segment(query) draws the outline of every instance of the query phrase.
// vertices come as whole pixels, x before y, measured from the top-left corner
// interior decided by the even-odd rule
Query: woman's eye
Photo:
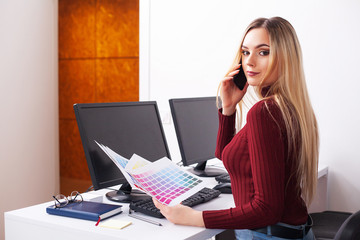
[[[260,51],[259,54],[259,55],[264,56],[270,55],[269,54],[270,52],[266,50],[262,50],[264,51]]]
[[[242,54],[245,56],[251,54],[247,51],[244,51],[243,49]]]

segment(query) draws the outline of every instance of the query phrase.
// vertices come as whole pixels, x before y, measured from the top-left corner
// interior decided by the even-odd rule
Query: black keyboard
[[[220,191],[205,187],[198,192],[183,201],[181,204],[191,207],[207,202],[219,196],[221,193]],[[155,207],[152,198],[148,198],[150,199],[146,199],[134,202],[131,202],[129,206],[131,210],[133,210],[148,215],[158,218],[164,218],[159,209]]]
[[[230,183],[231,181],[230,182],[230,177],[228,173],[220,175],[216,177],[215,176],[215,180],[219,182],[220,183]]]

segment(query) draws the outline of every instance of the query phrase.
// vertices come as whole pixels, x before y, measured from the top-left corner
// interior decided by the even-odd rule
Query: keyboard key
[[[220,191],[209,188],[203,188],[203,189],[183,201],[182,204],[186,206],[192,207],[209,201],[219,196],[220,195]],[[147,199],[129,203],[130,204],[130,209],[151,216],[158,218],[164,218],[159,209],[156,208],[151,198]]]

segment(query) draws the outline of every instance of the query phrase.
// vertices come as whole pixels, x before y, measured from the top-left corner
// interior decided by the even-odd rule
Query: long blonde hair
[[[241,61],[241,49],[245,36],[251,29],[258,28],[265,28],[269,34],[270,44],[269,66],[264,78],[257,88],[257,94],[260,99],[273,98],[278,105],[282,113],[286,127],[289,152],[294,150],[295,162],[297,171],[295,174],[301,189],[302,197],[309,206],[316,192],[317,175],[319,152],[319,141],[317,121],[311,104],[307,89],[303,68],[301,48],[295,31],[291,24],[285,19],[278,17],[268,18],[260,18],[253,21],[245,31],[241,44],[234,62],[235,65]],[[278,80],[271,85],[265,96],[261,94],[266,79],[274,70],[278,70]],[[242,101],[239,104],[241,114]]]

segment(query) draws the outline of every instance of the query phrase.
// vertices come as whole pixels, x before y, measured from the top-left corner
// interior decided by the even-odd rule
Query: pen
[[[134,215],[129,213],[128,216],[131,217],[147,222],[155,225],[162,226],[162,224],[152,220],[145,218],[144,218],[140,216]]]

